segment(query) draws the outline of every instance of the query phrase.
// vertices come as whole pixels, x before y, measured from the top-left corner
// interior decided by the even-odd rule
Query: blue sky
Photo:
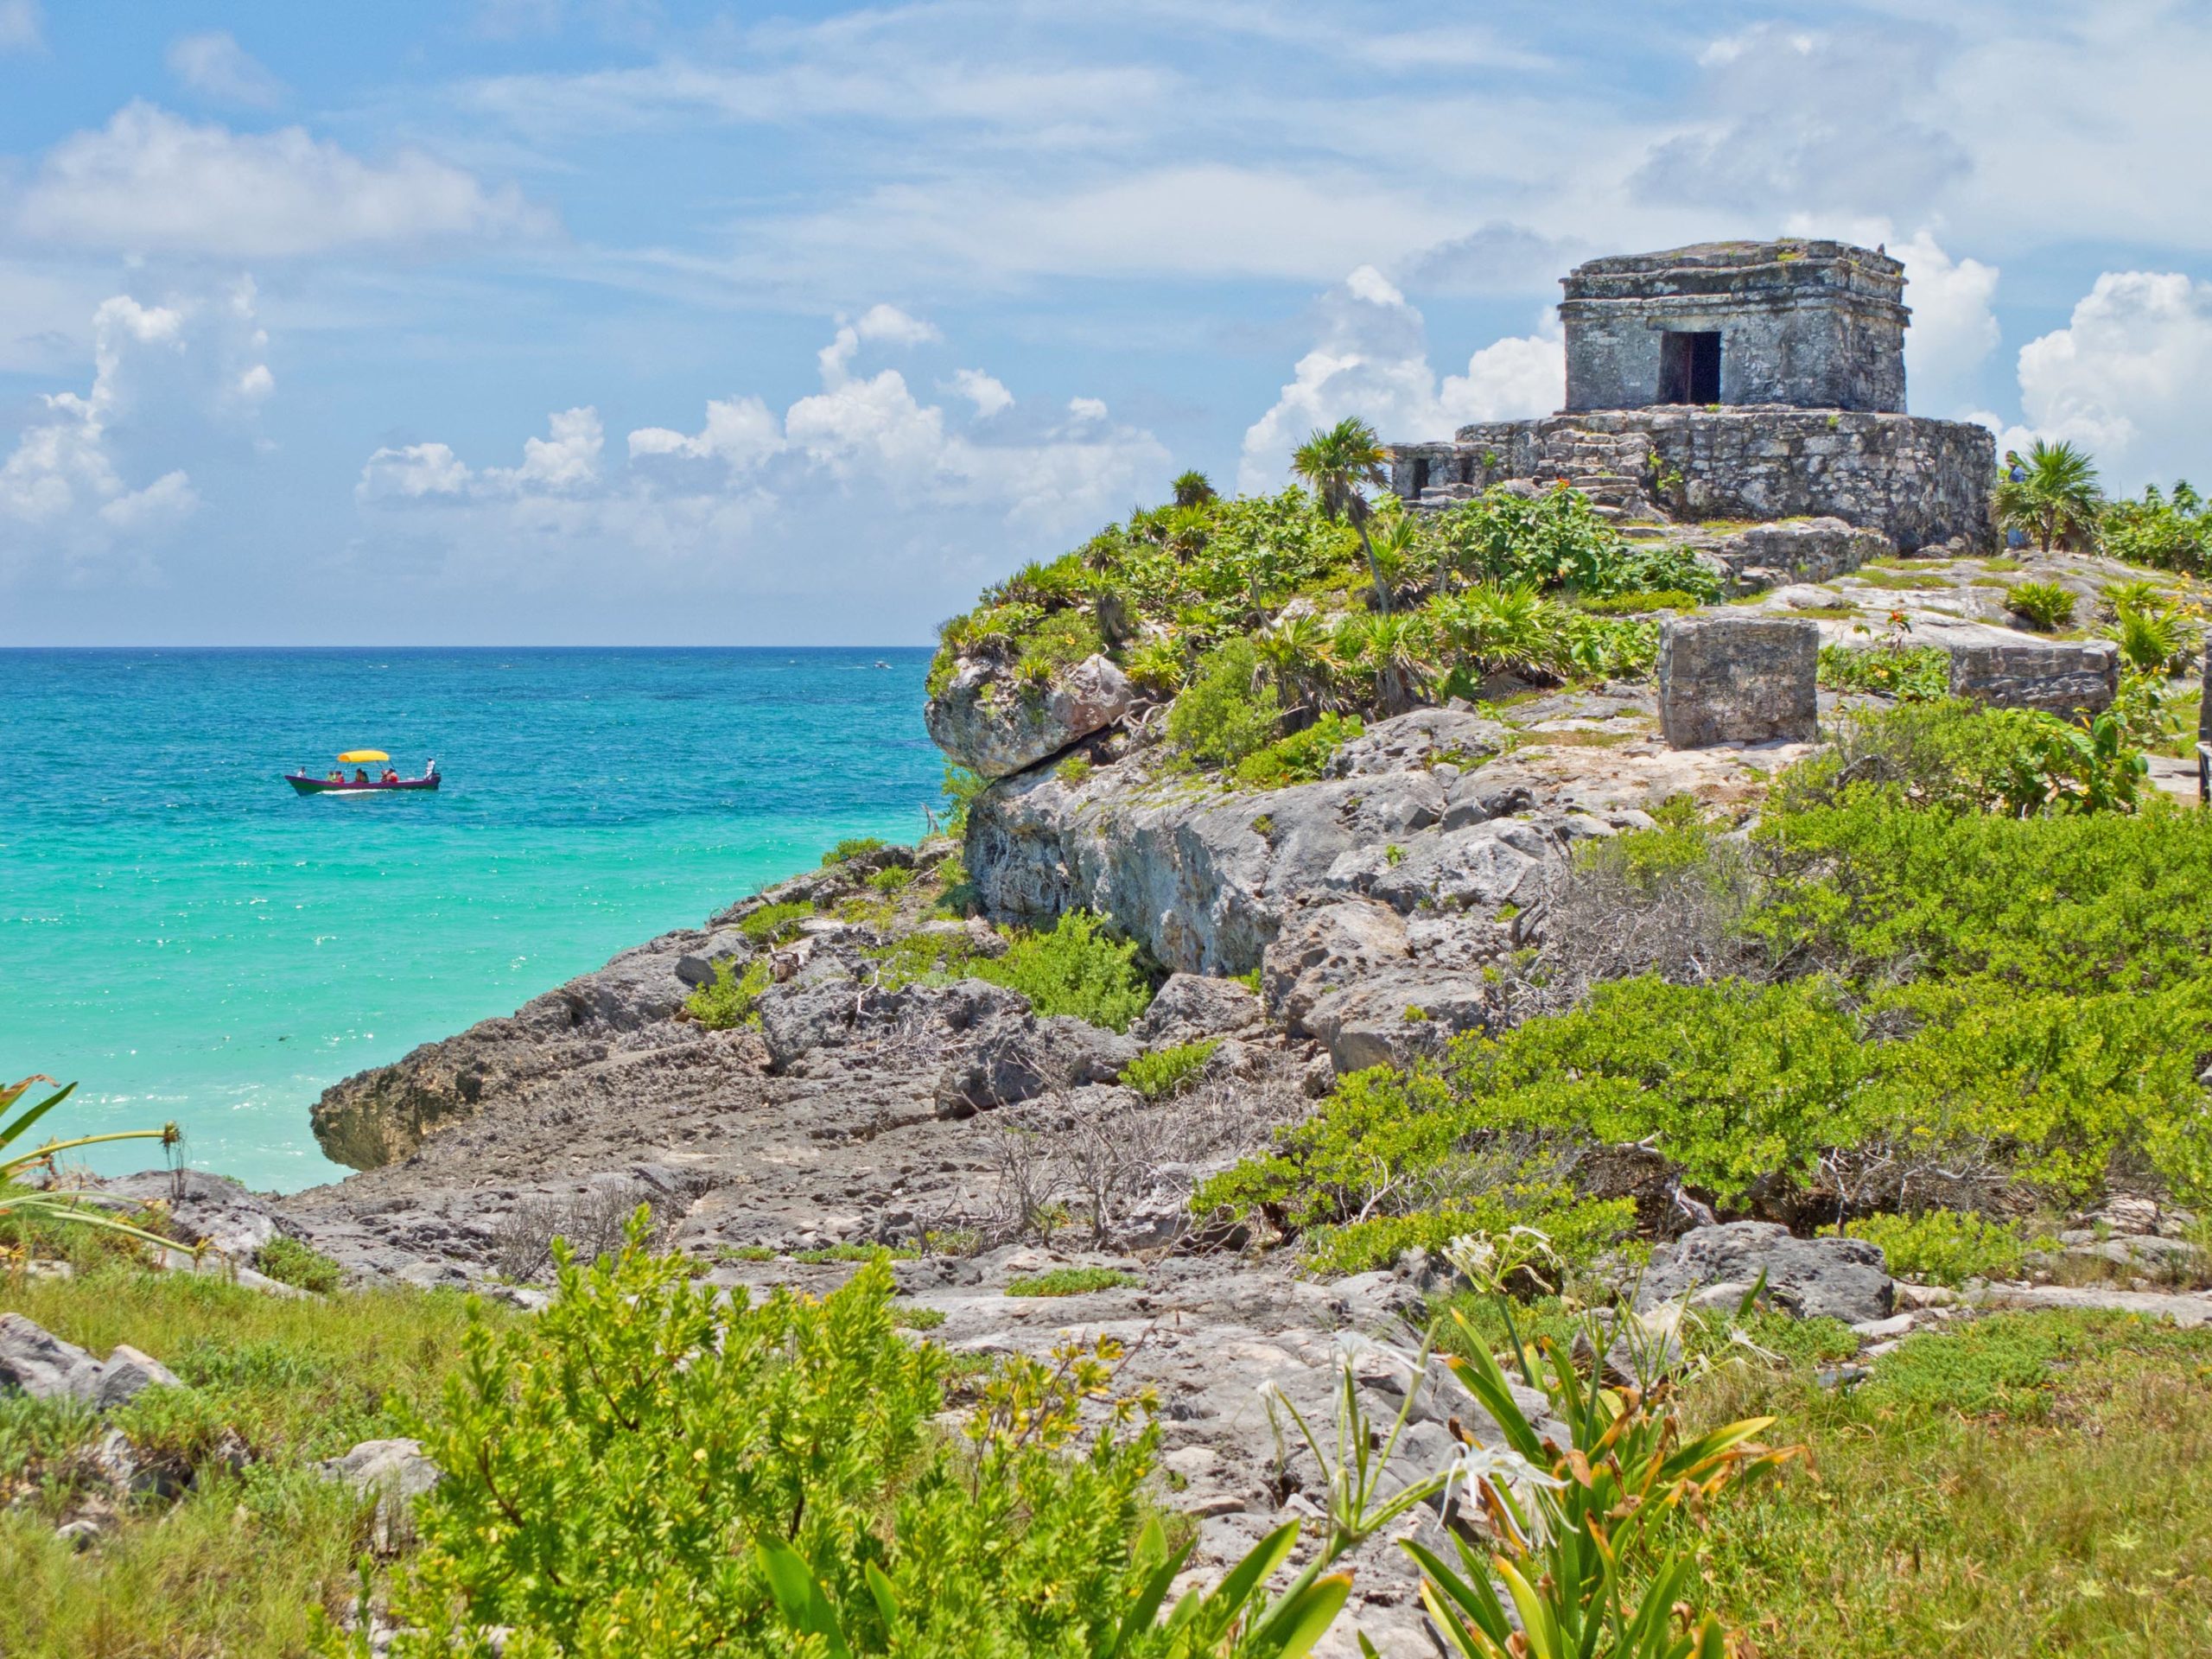
[[[1556,276],[1578,258],[1721,236],[1821,233],[1884,243],[1908,262],[1913,409],[2088,442],[2118,487],[2198,471],[2212,432],[2212,12],[2201,4],[1893,3],[1297,4],[1283,0],[959,0],[871,8],[514,0],[326,7],[0,1],[0,643],[919,643],[982,582],[1161,494],[1181,467],[1272,488],[1297,437],[1347,412],[1408,439],[1557,404]]]

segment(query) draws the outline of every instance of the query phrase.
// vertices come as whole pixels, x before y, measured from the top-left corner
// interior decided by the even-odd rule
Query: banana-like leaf
[[[1152,1626],[1176,1574],[1180,1572],[1195,1543],[1195,1539],[1168,1556],[1147,1579],[1121,1621],[1112,1644],[1102,1659],[1116,1659],[1127,1650],[1135,1636]],[[1140,1540],[1138,1553],[1141,1556],[1155,1548],[1164,1548],[1165,1536],[1156,1518],[1148,1521]]]
[[[1347,1599],[1352,1579],[1347,1573],[1323,1576],[1294,1593],[1269,1618],[1249,1646],[1253,1659],[1303,1659],[1334,1622]]]
[[[1447,1600],[1488,1637],[1502,1644],[1510,1636],[1511,1626],[1484,1570],[1464,1576],[1416,1541],[1402,1541],[1402,1546],[1423,1570],[1425,1586],[1433,1586],[1438,1596]],[[1470,1554],[1462,1544],[1463,1555]]]
[[[1715,1429],[1681,1449],[1665,1460],[1660,1470],[1661,1479],[1677,1479],[1764,1432],[1777,1420],[1772,1416],[1743,1419]]]
[[[864,1566],[865,1580],[887,1630],[897,1626],[899,1621],[900,1611],[894,1588],[886,1574],[872,1561]]]
[[[1436,1629],[1443,1633],[1457,1659],[1499,1659],[1507,1650],[1486,1632],[1465,1622],[1455,1605],[1442,1597],[1433,1582],[1425,1579],[1421,1586],[1421,1597]]]
[[[1495,1561],[1495,1571],[1504,1582],[1522,1621],[1522,1631],[1531,1659],[1566,1659],[1566,1648],[1554,1615],[1541,1596],[1510,1562],[1501,1557]]]
[[[788,1623],[804,1633],[822,1636],[830,1659],[852,1659],[828,1602],[804,1558],[781,1539],[767,1538],[759,1543],[756,1549],[772,1596]]]

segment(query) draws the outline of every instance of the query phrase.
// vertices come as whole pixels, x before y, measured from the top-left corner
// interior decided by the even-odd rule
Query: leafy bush
[[[740,931],[747,940],[757,945],[766,945],[783,943],[797,931],[797,924],[814,915],[814,906],[806,903],[782,903],[766,906],[746,917],[738,925]]]
[[[1007,1284],[1005,1294],[1013,1297],[1055,1298],[1138,1286],[1144,1282],[1140,1275],[1117,1269],[1093,1267],[1073,1267],[1050,1270],[1041,1274],[1015,1278]]]
[[[868,885],[875,891],[886,893],[898,893],[915,881],[917,873],[912,866],[891,865],[873,873],[868,877]]]
[[[253,1268],[266,1277],[312,1293],[327,1294],[342,1287],[344,1273],[338,1262],[301,1241],[280,1234],[262,1245],[254,1255]]]
[[[1821,688],[1840,691],[1872,693],[1901,699],[1929,700],[1944,697],[1948,691],[1949,655],[1941,647],[1855,649],[1840,645],[1821,646],[1818,657],[1818,678]]]
[[[2194,643],[2178,616],[2170,610],[2153,607],[2123,604],[2116,608],[2114,632],[2124,663],[2134,670],[2163,677],[2184,671],[2194,651]]]
[[[468,1363],[417,1433],[447,1477],[417,1510],[422,1550],[392,1586],[395,1659],[491,1653],[486,1628],[508,1626],[507,1651],[747,1656],[849,1652],[995,1656],[1109,1650],[1135,1589],[1160,1564],[1138,1554],[1140,1490],[1157,1444],[1151,1430],[1117,1439],[1136,1402],[1119,1404],[1079,1458],[1057,1452],[1080,1435],[1075,1406],[1109,1389],[1105,1355],[1070,1363],[1058,1385],[1049,1367],[1017,1363],[970,1419],[971,1452],[933,1431],[943,1395],[944,1356],[896,1334],[888,1268],[874,1262],[817,1304],[780,1292],[756,1306],[690,1283],[681,1259],[652,1257],[634,1247],[587,1270],[563,1258],[559,1297],[530,1327],[507,1335],[474,1325],[464,1339]],[[325,1650],[366,1652],[365,1639],[332,1636]]]
[[[1281,704],[1274,685],[1262,681],[1257,653],[1250,640],[1239,637],[1221,646],[1205,658],[1197,677],[1177,697],[1168,714],[1168,739],[1190,757],[1204,764],[1232,767],[1270,744],[1281,718]]]
[[[822,857],[822,868],[831,868],[863,854],[881,849],[888,843],[880,837],[853,837],[841,840]]]
[[[1265,746],[1237,762],[1233,772],[1236,783],[1243,787],[1271,789],[1318,780],[1325,775],[1328,761],[1345,743],[1360,735],[1363,729],[1361,721],[1330,712],[1322,714],[1311,727]]]
[[[2074,616],[2075,600],[2072,593],[2058,583],[2030,582],[2016,583],[2006,591],[2006,607],[2036,629],[2049,632],[2070,624]]]
[[[1576,1199],[1565,1186],[1537,1186],[1511,1194],[1487,1194],[1474,1202],[1452,1201],[1443,1207],[1315,1228],[1301,1240],[1300,1262],[1310,1273],[1330,1277],[1370,1271],[1389,1266],[1411,1248],[1439,1251],[1462,1236],[1507,1231],[1516,1225],[1542,1231],[1564,1264],[1574,1268],[1586,1266],[1633,1230],[1636,1218],[1634,1201]]]
[[[1061,917],[1052,931],[1018,933],[1004,955],[996,958],[977,958],[968,965],[970,973],[1020,993],[1039,1015],[1071,1015],[1116,1032],[1124,1032],[1151,1002],[1153,986],[1136,963],[1136,944],[1110,939],[1100,918],[1086,912],[1071,912]]]
[[[1594,597],[1625,593],[1675,590],[1710,603],[1720,596],[1722,581],[1716,569],[1675,543],[1631,543],[1597,514],[1586,496],[1562,486],[1531,498],[1497,489],[1433,515],[1422,537],[1439,567],[1469,581],[1571,589]]]
[[[1576,599],[1577,608],[1590,613],[1606,616],[1645,614],[1663,610],[1690,612],[1710,601],[1678,588],[1656,590],[1634,590],[1602,595],[1581,595]]]
[[[1121,1080],[1148,1101],[1156,1102],[1173,1097],[1199,1078],[1219,1044],[1217,1039],[1206,1039],[1166,1047],[1140,1056],[1125,1069]]]
[[[944,826],[945,832],[956,840],[964,839],[969,810],[973,801],[988,785],[988,780],[968,767],[948,764],[944,772],[942,789],[948,808]]]
[[[708,1030],[730,1030],[758,1022],[757,1001],[772,983],[768,963],[763,959],[754,959],[739,974],[733,961],[725,957],[714,964],[714,980],[694,989],[684,1003],[685,1014]]]
[[[1093,763],[1087,755],[1071,754],[1061,760],[1054,768],[1054,776],[1062,782],[1072,786],[1079,786],[1088,779],[1093,769]]]
[[[2147,486],[2139,499],[2123,499],[2106,504],[2100,529],[2104,552],[2113,557],[2136,565],[2199,575],[2212,569],[2212,512],[2185,480],[2176,483],[2170,495]]]
[[[2023,1266],[2027,1247],[2014,1224],[1970,1212],[1932,1209],[1913,1216],[1890,1214],[1869,1216],[1848,1223],[1844,1230],[1850,1236],[1869,1240],[1883,1248],[1889,1272],[1900,1278],[1955,1287],[1972,1278],[2016,1278]]]

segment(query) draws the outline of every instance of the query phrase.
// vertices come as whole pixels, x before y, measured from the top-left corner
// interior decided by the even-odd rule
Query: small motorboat
[[[303,771],[286,775],[286,779],[300,795],[359,796],[413,791],[437,791],[442,780],[434,759],[427,762],[423,776],[404,779],[390,768],[388,753],[379,750],[353,750],[337,755],[338,766],[323,777],[313,777]],[[345,768],[353,767],[350,777]]]

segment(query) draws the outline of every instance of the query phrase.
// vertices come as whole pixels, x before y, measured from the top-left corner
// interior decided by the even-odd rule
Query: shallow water
[[[83,1134],[180,1122],[191,1163],[289,1191],[340,1173],[315,1147],[307,1109],[327,1084],[518,1004],[661,931],[691,924],[857,834],[914,838],[938,798],[942,762],[920,727],[925,650],[0,651],[0,760],[10,788],[0,825],[0,1081],[40,1071],[80,1082],[77,1096],[41,1128]],[[435,755],[446,781],[439,792],[350,799],[298,798],[280,775],[357,746],[385,749],[405,776]],[[126,1143],[89,1160],[111,1172],[159,1162],[158,1149]]]

